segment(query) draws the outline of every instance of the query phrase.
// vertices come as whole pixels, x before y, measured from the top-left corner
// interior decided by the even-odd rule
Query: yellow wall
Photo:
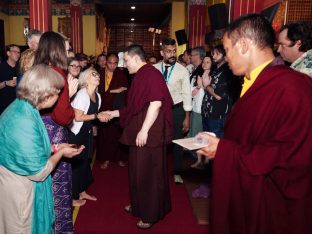
[[[9,23],[9,16],[6,14],[2,12],[0,12],[0,19],[4,21],[4,25],[5,41],[5,45],[11,44],[9,43],[10,39],[9,36],[10,32]]]
[[[26,41],[23,33],[24,29],[24,22],[25,18],[29,18],[29,16],[27,15],[25,16],[9,16],[9,20],[10,36],[9,43],[12,44],[22,45],[26,45]]]
[[[171,37],[175,39],[176,39],[175,35],[175,31],[176,31],[187,28],[186,27],[185,22],[185,16],[186,18],[185,11],[185,3],[183,2],[172,2],[172,8],[171,27]],[[186,45],[184,44],[185,45],[177,46],[177,55],[179,55],[183,53],[186,48]]]
[[[4,20],[5,40],[5,45],[10,44],[25,45],[26,43],[23,33],[23,27],[24,19],[30,16],[9,16],[1,12],[0,13],[0,19]],[[95,55],[96,33],[96,17],[94,16],[87,15],[83,17],[83,45],[84,53],[88,55]],[[58,32],[58,18],[61,16],[52,16],[52,31]]]
[[[83,27],[83,52],[88,55],[90,56],[91,55],[95,56],[96,50],[96,16],[92,15],[84,15],[82,19]]]
[[[58,18],[61,16],[52,16],[52,31],[57,32],[58,32]]]

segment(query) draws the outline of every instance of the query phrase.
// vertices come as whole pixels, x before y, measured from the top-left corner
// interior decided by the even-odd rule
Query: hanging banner
[[[189,6],[189,47],[192,48],[199,46],[204,46],[205,44],[205,37],[206,31],[205,24],[206,20],[207,8],[205,4],[205,1],[191,1],[190,5]]]
[[[70,3],[71,27],[72,25],[71,36],[71,41],[73,48],[73,52],[75,53],[79,53],[83,52],[82,33],[82,15],[81,0],[71,0]]]

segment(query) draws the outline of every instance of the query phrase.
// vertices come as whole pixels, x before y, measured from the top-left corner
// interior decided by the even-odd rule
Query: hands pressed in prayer
[[[69,97],[72,98],[70,97],[74,96],[78,89],[79,82],[77,78],[75,78],[70,74],[68,74],[68,78],[69,92]]]
[[[210,159],[214,159],[215,157],[216,152],[220,139],[216,137],[211,135],[211,134],[205,132],[201,132],[200,135],[203,137],[208,139],[208,146],[202,148],[195,152],[197,153],[205,156],[209,158]]]
[[[203,80],[202,76],[198,76],[197,79],[197,87],[202,88],[203,86]]]
[[[210,85],[211,83],[211,79],[212,79],[210,75],[209,77],[209,74],[205,72],[204,73],[202,76],[202,83],[203,87],[206,87]]]

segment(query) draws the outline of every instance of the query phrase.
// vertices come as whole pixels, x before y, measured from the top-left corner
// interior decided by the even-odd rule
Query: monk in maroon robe
[[[119,109],[124,106],[126,98],[126,94],[128,86],[128,83],[126,75],[124,71],[117,68],[118,60],[118,55],[114,53],[108,53],[106,63],[106,67],[104,71],[101,75],[100,84],[98,89],[101,96],[102,101],[100,111],[111,110]],[[119,165],[124,166],[124,162],[127,161],[127,148],[118,141],[122,133],[122,128],[120,127],[118,119],[116,119],[106,123],[99,123],[98,126],[97,149],[97,160],[102,161],[101,168],[104,169],[108,166],[109,162],[119,162]]]
[[[132,82],[128,95],[127,102],[127,106],[119,110],[108,112],[105,112],[113,117],[120,117],[120,122],[124,129],[121,139],[122,143],[129,145],[130,149],[129,158],[129,171],[130,205],[125,207],[125,210],[141,220],[137,223],[137,227],[143,229],[149,228],[159,220],[163,218],[170,211],[171,205],[167,169],[166,144],[172,140],[173,134],[173,129],[172,108],[173,102],[165,82],[160,72],[151,65],[145,63],[145,53],[142,47],[137,45],[133,45],[127,48],[124,56],[126,65],[131,75],[136,73]]]
[[[245,75],[245,82],[241,96],[229,116],[225,126],[224,139],[219,139],[203,133],[209,140],[209,145],[198,152],[214,160],[213,170],[210,221],[210,234],[311,234],[312,201],[312,79],[283,65],[275,65],[273,52],[274,32],[269,22],[259,15],[254,14],[241,17],[232,23],[223,38],[223,42],[229,64],[235,75]]]

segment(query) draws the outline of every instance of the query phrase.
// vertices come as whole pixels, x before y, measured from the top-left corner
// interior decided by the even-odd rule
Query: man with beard
[[[190,112],[192,109],[192,103],[191,88],[189,78],[189,73],[187,69],[183,66],[177,62],[177,55],[176,40],[169,38],[167,38],[162,41],[162,47],[160,52],[162,57],[163,57],[163,61],[159,63],[154,65],[162,74],[167,84],[169,91],[174,102],[173,111],[174,133],[174,139],[183,138],[185,133],[189,132],[190,122]],[[174,169],[174,179],[175,183],[184,183],[180,175],[182,166],[183,158],[183,149],[177,145],[173,145]]]
[[[273,50],[275,34],[271,25],[263,16],[256,14],[241,16],[230,24],[223,38],[223,42],[227,59],[232,70],[235,75],[245,75],[245,82],[241,97],[236,103],[227,120],[224,131],[224,138],[220,139],[203,132],[202,136],[208,138],[208,145],[198,152],[214,160],[212,182],[212,189],[209,229],[209,234],[248,234],[252,233],[263,234],[311,234],[311,228],[310,222],[312,215],[312,154],[312,80],[309,76],[282,65],[275,65]]]
[[[232,106],[232,98],[230,94],[230,83],[232,79],[233,75],[225,59],[225,51],[222,45],[217,45],[212,50],[212,57],[216,67],[211,74],[211,80],[210,84],[204,84],[205,91],[205,95],[203,99],[202,109],[203,123],[203,130],[206,131],[215,133],[219,137],[223,137],[223,133],[224,123],[227,115],[230,111]]]

